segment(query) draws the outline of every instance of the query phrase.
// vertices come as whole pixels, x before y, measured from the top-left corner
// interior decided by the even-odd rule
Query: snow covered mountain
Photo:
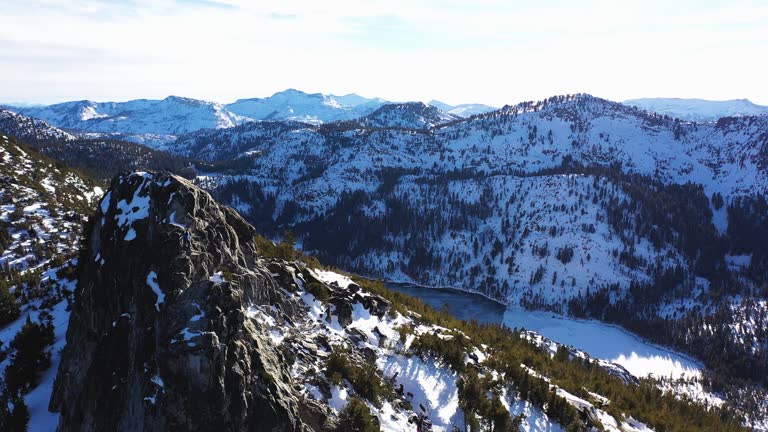
[[[458,120],[460,117],[446,113],[435,107],[419,102],[408,102],[410,103],[388,104],[382,106],[375,111],[361,119],[360,122],[364,127],[381,128],[395,128],[421,130],[425,130],[443,124]]]
[[[256,120],[288,120],[314,124],[318,124],[342,120],[349,120],[361,117],[374,111],[387,102],[378,98],[370,99],[354,94],[342,96],[327,95],[318,93],[310,94],[294,89],[289,89],[264,98],[241,99],[224,107],[238,115]]]
[[[649,267],[628,266],[616,252],[625,248],[621,232],[598,214],[619,203],[633,199],[619,187],[623,180],[609,178],[603,173],[575,167],[621,167],[621,174],[646,176],[665,185],[697,184],[702,189],[695,193],[707,200],[717,195],[730,205],[738,196],[768,195],[768,140],[768,117],[747,117],[709,124],[682,123],[594,97],[579,95],[555,98],[539,103],[525,103],[419,134],[393,129],[372,131],[349,124],[345,130],[332,125],[314,128],[285,124],[251,124],[224,131],[209,131],[185,137],[173,144],[172,151],[191,158],[227,159],[249,154],[258,155],[252,167],[242,173],[259,189],[242,196],[231,190],[232,199],[255,211],[260,221],[266,213],[280,225],[288,224],[306,230],[305,246],[313,247],[312,236],[321,230],[312,224],[330,220],[328,214],[342,213],[350,224],[349,212],[358,212],[359,223],[384,223],[384,230],[366,240],[349,238],[350,244],[367,245],[343,258],[343,248],[329,253],[337,263],[391,278],[399,278],[429,285],[495,287],[494,297],[515,303],[545,304],[560,308],[571,298],[581,296],[591,287],[616,284],[627,289],[633,281],[653,280]],[[449,224],[449,209],[484,207],[480,218],[461,218],[448,239],[436,233],[417,241],[427,254],[441,260],[432,273],[416,263],[415,248],[402,249],[402,214],[391,214],[391,207],[421,215],[433,211],[440,224]],[[503,232],[498,249],[516,252],[518,263],[504,261],[510,257],[494,253],[497,270],[484,285],[472,275],[480,263],[469,258],[492,252],[491,242]],[[532,290],[527,272],[546,261],[546,275],[558,274],[558,286],[565,280],[572,286],[552,293],[548,284]],[[702,223],[722,234],[728,230],[728,215],[724,206],[705,203]],[[546,259],[552,252],[573,247],[585,248],[592,243],[597,249],[580,251],[584,264],[569,271],[570,263]],[[633,254],[649,264],[666,249],[650,237],[647,242],[632,246]],[[559,228],[524,246],[518,239],[539,231],[547,219]],[[687,261],[677,246],[670,245],[664,269]],[[595,190],[604,191],[590,206],[583,202],[584,196],[594,196]],[[227,178],[218,176],[209,187],[226,186]],[[393,243],[387,247],[375,239],[389,234]],[[463,256],[458,265],[444,259],[449,256]],[[556,210],[566,203],[566,210],[559,222]],[[474,245],[479,233],[487,231],[479,245]],[[343,200],[344,195],[357,197],[354,201]],[[525,209],[540,209],[532,215]],[[234,183],[246,181],[235,176]],[[559,174],[578,174],[571,178]]]
[[[764,273],[768,251],[763,244],[765,198],[768,193],[768,116],[731,118],[709,123],[688,123],[583,94],[524,103],[424,130],[366,127],[354,122],[316,126],[255,123],[221,131],[204,131],[180,138],[170,150],[191,158],[234,159],[249,155],[243,171],[230,175],[200,176],[198,182],[262,229],[276,235],[288,227],[298,236],[303,247],[330,263],[366,275],[430,286],[449,286],[475,291],[510,304],[608,320],[628,327],[660,343],[675,346],[698,357],[713,367],[727,362],[706,347],[714,343],[729,343],[729,355],[741,356],[751,367],[729,369],[729,373],[748,373],[751,379],[766,380],[768,372],[754,352],[768,352],[768,339],[752,325],[740,326],[738,316],[765,316]],[[707,328],[724,328],[715,335]]]
[[[152,430],[260,430],[321,431],[378,430],[396,432],[475,430],[607,431],[614,432],[692,429],[710,431],[740,431],[741,413],[717,398],[715,404],[690,398],[680,389],[687,381],[640,380],[620,366],[540,336],[534,332],[480,326],[456,320],[413,299],[388,291],[381,283],[327,270],[283,241],[277,245],[264,238],[233,211],[218,204],[206,192],[175,176],[140,172],[117,177],[91,216],[76,269],[69,266],[46,274],[45,300],[25,303],[19,317],[0,330],[0,341],[10,348],[0,360],[8,385],[0,391],[0,428],[10,430],[23,423],[28,409],[30,431],[81,430],[85,418],[95,430],[121,430],[122,425],[139,423]],[[20,367],[25,359],[36,362],[34,373],[26,375]],[[11,289],[31,292],[31,287],[14,284]]]
[[[715,101],[696,99],[664,98],[645,98],[624,101],[624,104],[676,118],[689,121],[714,121],[724,117],[754,116],[768,114],[768,106],[756,105],[746,99]]]
[[[87,100],[68,102],[46,106],[29,106],[9,107],[10,111],[41,120],[72,135],[88,139],[115,140],[129,141],[155,148],[164,148],[179,136],[205,129],[222,129],[234,127],[250,121],[292,121],[316,125],[330,122],[355,120],[369,115],[390,102],[380,98],[367,98],[354,94],[338,96],[316,93],[312,94],[293,89],[289,89],[265,98],[241,99],[227,105],[182,97],[170,96],[162,100],[133,100],[125,102],[95,102]],[[455,106],[446,106],[447,119],[469,116],[495,109],[483,105],[468,104]],[[434,124],[441,123],[441,119],[432,119],[425,123]],[[380,124],[381,120],[372,120]],[[409,126],[405,123],[400,127]]]
[[[232,129],[202,131],[182,137],[168,148],[171,152],[187,157],[206,160],[229,159],[250,152],[263,154],[258,165],[268,170],[263,173],[274,184],[290,184],[305,172],[301,164],[283,168],[274,174],[271,167],[281,167],[279,160],[287,160],[309,151],[323,163],[323,175],[310,180],[317,182],[346,183],[335,177],[352,165],[364,171],[386,168],[407,169],[435,169],[441,172],[469,170],[479,173],[508,172],[531,173],[559,167],[566,157],[587,166],[620,164],[624,172],[651,176],[664,182],[680,184],[690,182],[703,185],[708,196],[717,191],[725,196],[768,192],[768,140],[765,133],[768,123],[768,117],[748,117],[725,119],[717,123],[697,124],[680,122],[617,103],[586,95],[554,97],[541,102],[527,102],[435,128],[429,134],[415,134],[395,130],[370,133],[366,126],[355,122],[311,127],[301,123],[275,122],[250,123]],[[412,113],[419,110],[439,115],[440,111],[416,104],[387,105],[368,122],[370,126],[386,129],[390,113]],[[303,203],[322,211],[330,203],[322,193]],[[405,127],[439,123],[432,120]],[[449,120],[448,116],[433,120]],[[341,151],[335,151],[342,142]]]
[[[496,110],[497,108],[481,104],[463,104],[452,106],[436,100],[432,100],[427,103],[427,105],[433,106],[449,114],[464,118],[470,117],[474,115],[481,114]]]
[[[523,103],[461,120],[422,103],[387,104],[355,120],[318,124],[279,120],[247,122],[231,128],[197,130],[168,145],[175,155],[202,160],[196,182],[271,237],[290,229],[303,249],[327,263],[371,277],[473,291],[507,304],[617,323],[656,343],[679,349],[703,362],[710,369],[694,382],[669,380],[653,383],[648,395],[661,388],[708,404],[733,408],[741,423],[765,429],[765,396],[742,382],[767,383],[768,319],[768,116],[744,116],[703,123],[687,122],[586,95],[570,95]],[[284,265],[297,255],[264,240],[256,249],[276,260],[264,270],[248,261],[251,232],[226,212],[182,179],[134,173],[114,184],[123,206],[110,199],[100,212],[110,221],[99,226],[100,252],[122,257],[142,268],[181,258],[167,255],[154,260],[136,253],[127,237],[144,238],[143,231],[176,237],[187,213],[206,222],[190,226],[203,240],[190,243],[201,263],[183,268],[194,278],[219,284],[231,273],[273,276],[264,286],[282,286],[275,298],[297,290],[298,295],[278,301],[279,307],[256,302],[253,314],[269,339],[296,355],[297,366],[288,374],[305,389],[300,396],[288,391],[280,404],[293,397],[327,406],[329,419],[341,414],[353,395],[363,399],[373,416],[392,430],[408,430],[407,417],[390,398],[388,409],[365,397],[352,374],[341,380],[309,372],[323,367],[303,356],[301,346],[326,348],[324,340],[351,349],[352,365],[366,357],[378,367],[365,375],[402,382],[416,404],[438,398],[442,403],[428,407],[430,422],[442,429],[467,418],[460,401],[466,373],[451,364],[475,364],[474,358],[506,359],[495,336],[442,321],[413,321],[415,312],[427,320],[433,312],[397,309],[405,327],[414,326],[413,340],[408,345],[409,329],[394,337],[396,315],[379,316],[372,307],[354,305],[338,274],[311,284],[302,269]],[[554,393],[605,430],[653,428],[677,430],[652,413],[658,409],[614,408],[628,399],[619,392],[606,394],[565,377],[550,361],[560,350],[558,343],[527,334],[523,337],[549,353],[533,366],[515,357],[500,371],[497,363],[480,361],[484,376],[521,372],[506,366],[526,364],[512,387],[483,387],[477,394],[497,395],[506,419],[523,409],[540,429],[564,427],[570,421],[567,407],[555,414],[547,409],[562,402],[525,399],[527,376],[545,379],[544,394]],[[107,271],[137,294],[129,303],[143,304],[140,320],[123,323],[138,332],[157,309],[155,284],[175,312],[164,333],[179,331],[173,349],[204,349],[208,333],[229,334],[202,317],[186,327],[175,326],[192,310],[193,317],[223,312],[184,306],[205,293],[192,289],[185,300],[167,291],[159,269],[157,282],[134,281],[111,259],[84,263],[90,278]],[[118,391],[119,399],[145,401],[164,411],[164,391],[174,389],[161,367],[156,375],[129,374],[140,386]],[[102,317],[80,321],[98,326],[80,334],[110,332],[111,321]],[[230,239],[239,231],[247,232],[237,247],[226,244],[211,248],[210,239]],[[173,358],[152,354],[150,363],[176,368]],[[144,214],[145,203],[157,217],[122,217],[117,211]],[[59,392],[60,400],[76,399],[77,384]],[[448,328],[453,345],[445,343],[432,324]],[[439,382],[446,393],[427,393],[425,382]],[[625,383],[633,379],[615,365],[608,368]],[[214,262],[239,263],[217,273]],[[383,290],[365,286],[362,294],[385,295]],[[114,299],[106,298],[107,309],[119,316]],[[353,310],[352,324],[346,324],[346,310]],[[309,318],[301,312],[299,298],[309,310]],[[407,380],[402,375],[417,374],[425,379]],[[574,350],[559,357],[584,357]],[[369,329],[377,339],[360,339]],[[445,347],[457,345],[460,351],[441,352]],[[487,420],[489,411],[470,413]],[[75,358],[70,370],[83,370]],[[90,376],[93,385],[102,386],[97,376]],[[470,338],[467,344],[452,328]],[[215,297],[230,306],[233,299]]]
[[[104,102],[82,101],[68,102],[42,107],[26,107],[14,108],[18,113],[43,120],[61,128],[89,132],[137,134],[175,135],[191,132],[205,128],[226,128],[235,126],[247,120],[226,110],[221,104],[174,96],[170,96],[161,100],[148,100],[142,99],[123,102]]]

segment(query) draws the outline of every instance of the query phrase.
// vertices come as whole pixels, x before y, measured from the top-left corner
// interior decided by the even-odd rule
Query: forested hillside
[[[47,156],[87,172],[94,177],[106,180],[121,172],[137,170],[148,170],[169,171],[190,177],[195,175],[189,161],[136,143],[115,139],[95,138],[89,134],[65,132],[43,121],[24,116],[10,111],[0,109],[0,133],[18,138]]]
[[[194,157],[224,158],[253,157],[253,166],[236,175],[201,177],[199,182],[263,229],[278,237],[286,229],[293,231],[303,248],[334,264],[363,274],[435,286],[451,286],[480,292],[505,302],[616,322],[658,342],[676,346],[699,357],[724,376],[764,382],[766,378],[765,242],[760,242],[764,221],[759,209],[765,204],[768,145],[768,119],[759,117],[725,118],[709,124],[684,122],[585,95],[575,95],[505,107],[501,110],[424,130],[369,128],[350,122],[311,127],[298,124],[251,124],[223,131],[197,133],[176,141],[172,151]]]
[[[34,418],[28,430],[39,430],[49,417],[47,410],[54,369],[58,362],[68,318],[66,298],[71,298],[74,288],[74,277],[84,216],[92,211],[103,192],[99,184],[82,173],[46,156],[8,136],[0,134],[0,367],[0,429],[13,431],[24,430],[31,414]]]

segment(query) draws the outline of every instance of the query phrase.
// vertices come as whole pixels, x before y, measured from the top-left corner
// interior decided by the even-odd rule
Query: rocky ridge
[[[354,283],[349,277],[321,269],[281,246],[265,241],[234,210],[218,205],[207,193],[175,175],[136,172],[116,178],[89,223],[79,261],[79,277],[66,340],[50,403],[51,410],[60,413],[58,430],[272,430],[276,431],[345,430],[338,424],[355,399],[374,415],[374,423],[384,431],[413,431],[430,423],[432,430],[446,431],[488,414],[467,402],[466,383],[474,376],[486,377],[488,401],[506,414],[492,421],[558,430],[598,426],[608,430],[648,430],[631,413],[606,412],[606,398],[593,392],[582,398],[541,373],[552,364],[551,356],[593,363],[583,352],[538,347],[535,333],[503,341],[529,353],[523,365],[515,356],[506,367],[501,359],[511,355],[501,347],[473,341],[488,332],[471,325],[463,327],[421,306],[414,303],[396,303],[375,285]],[[621,368],[597,361],[604,380],[629,389],[644,385],[627,376]],[[536,389],[522,391],[523,387],[536,384]]]
[[[244,305],[251,303],[274,303],[290,309],[265,268],[256,264],[256,252],[252,239],[255,231],[230,209],[220,207],[205,193],[176,177],[135,174],[118,179],[102,202],[89,230],[80,265],[80,278],[63,357],[50,406],[62,413],[59,430],[302,430],[296,400],[292,396],[282,358],[244,313]],[[213,282],[210,276],[225,269],[231,280]]]

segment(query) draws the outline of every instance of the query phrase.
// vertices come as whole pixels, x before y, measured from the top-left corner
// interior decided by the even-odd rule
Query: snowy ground
[[[8,357],[0,363],[0,376],[4,375],[13,354],[10,344],[28,319],[39,323],[49,313],[54,327],[54,344],[47,348],[51,356],[51,365],[40,377],[36,387],[24,396],[30,415],[29,430],[37,432],[55,431],[59,414],[49,413],[47,409],[65,338],[69,320],[66,301],[62,297],[62,292],[73,292],[77,282],[58,278],[55,263],[75,255],[79,247],[80,221],[79,215],[104,194],[101,188],[77,174],[25,150],[12,139],[0,134],[0,224],[9,238],[0,250],[0,266],[12,269],[34,281],[18,283],[11,279],[10,290],[21,299],[21,316],[0,329],[0,346],[7,351]],[[64,266],[74,265],[72,260]]]
[[[448,312],[464,320],[476,319],[480,322],[503,324],[511,328],[525,329],[529,338],[554,353],[559,344],[570,346],[597,360],[604,367],[614,370],[620,375],[628,373],[636,377],[651,377],[659,379],[659,388],[709,406],[721,406],[725,402],[721,396],[704,390],[701,380],[703,367],[699,362],[685,355],[653,344],[619,327],[593,320],[580,320],[544,311],[530,311],[517,307],[508,307],[498,313],[499,304],[480,295],[449,289],[431,289],[410,285],[388,284],[394,289],[419,298],[431,306],[439,309],[446,305]],[[624,371],[614,365],[624,367]]]
[[[376,354],[375,364],[384,379],[392,380],[394,387],[403,386],[403,399],[411,403],[417,413],[421,404],[431,421],[435,432],[450,432],[454,425],[464,425],[464,415],[459,405],[457,385],[458,374],[437,360],[423,359],[411,353],[409,347],[415,338],[413,334],[401,341],[396,328],[405,325],[413,326],[417,324],[412,317],[405,317],[399,313],[379,317],[367,309],[360,301],[373,295],[365,292],[357,293],[352,301],[352,322],[344,327],[340,325],[332,306],[320,302],[311,294],[303,290],[304,284],[303,277],[297,273],[295,281],[299,290],[294,294],[307,308],[307,320],[291,324],[279,324],[279,317],[268,317],[276,311],[267,307],[250,310],[248,314],[271,332],[277,331],[287,336],[295,332],[321,338],[326,337],[333,347],[346,346],[370,350]],[[313,382],[313,374],[306,374],[318,366],[316,358],[306,365],[300,359],[293,367],[294,380],[305,381],[306,396],[325,402],[338,413],[343,409],[354,394],[354,390],[347,382],[341,386],[333,385],[325,396]],[[539,408],[508,393],[503,402],[513,414],[526,414],[523,431],[561,431],[560,427]],[[383,401],[382,405],[369,404],[369,408],[379,419],[383,431],[392,432],[415,431],[416,425],[407,421],[415,412],[397,407],[398,401]],[[311,273],[325,283],[345,288],[353,281],[348,277],[324,270],[316,270]],[[415,329],[415,334],[438,333],[449,339],[451,330],[431,325],[418,324]],[[271,338],[278,345],[291,341],[289,337]],[[475,346],[475,355],[481,360],[487,355]],[[356,342],[352,334],[364,335],[364,339]],[[330,353],[319,347],[321,358]]]
[[[66,343],[66,333],[69,321],[69,314],[66,301],[63,300],[47,311],[53,316],[54,334],[55,338],[54,343],[48,350],[51,354],[51,365],[41,376],[37,386],[23,397],[30,413],[29,431],[40,432],[55,432],[60,414],[48,412],[48,407],[55,377],[57,373],[62,351]],[[0,330],[0,340],[6,347],[20,330],[28,317],[34,322],[40,322],[40,301],[38,300],[29,305],[18,319]],[[74,290],[77,281],[56,280],[55,270],[50,270],[44,273],[44,280],[50,279],[63,288]],[[0,363],[0,375],[4,372],[10,361],[10,357]]]

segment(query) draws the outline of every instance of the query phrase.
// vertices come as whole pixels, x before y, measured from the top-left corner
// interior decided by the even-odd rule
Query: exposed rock
[[[291,377],[282,354],[245,311],[251,305],[271,305],[287,311],[294,310],[268,269],[257,259],[253,228],[232,210],[216,204],[209,195],[182,179],[171,175],[135,173],[116,178],[87,229],[85,244],[79,262],[80,278],[50,408],[61,413],[59,431],[210,430],[298,431],[308,429],[299,416],[299,399],[293,394]],[[316,409],[311,414],[315,424],[323,423]]]

